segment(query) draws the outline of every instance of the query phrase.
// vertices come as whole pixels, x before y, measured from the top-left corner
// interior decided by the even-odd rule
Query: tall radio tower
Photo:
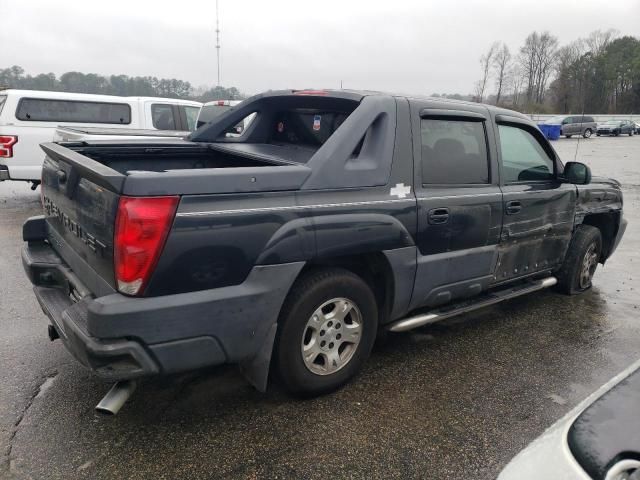
[[[216,27],[215,31],[216,35],[216,43],[215,47],[217,52],[217,86],[220,86],[220,38],[219,19],[218,0],[216,0]]]

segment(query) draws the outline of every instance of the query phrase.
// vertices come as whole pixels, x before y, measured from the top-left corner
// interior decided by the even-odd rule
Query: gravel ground
[[[39,213],[39,194],[18,183],[0,182],[0,454],[0,478],[64,479],[137,478],[494,478],[511,457],[588,394],[640,356],[640,326],[638,322],[640,242],[640,137],[559,140],[553,144],[566,162],[576,158],[590,164],[595,175],[616,177],[624,183],[626,215],[630,222],[625,238],[613,258],[597,272],[592,291],[572,298],[546,291],[404,334],[392,335],[378,342],[366,369],[356,381],[334,394],[307,401],[293,400],[275,385],[264,395],[253,390],[232,366],[187,375],[144,381],[117,417],[99,417],[92,409],[109,387],[72,360],[60,342],[48,342],[45,321],[20,265],[21,225],[26,218]]]

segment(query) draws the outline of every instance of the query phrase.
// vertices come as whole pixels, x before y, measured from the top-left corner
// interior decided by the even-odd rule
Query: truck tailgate
[[[122,175],[97,162],[55,144],[44,144],[43,148],[47,154],[42,171],[42,197],[47,225],[47,237],[52,246],[71,267],[82,282],[97,295],[107,294],[107,284],[111,290],[115,289],[113,258],[113,247],[114,231],[120,190],[122,183],[118,177]]]

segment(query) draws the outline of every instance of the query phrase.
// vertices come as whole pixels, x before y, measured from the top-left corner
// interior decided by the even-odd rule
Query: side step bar
[[[425,325],[433,323],[458,315],[498,303],[502,301],[523,295],[555,285],[558,280],[554,277],[547,277],[539,280],[530,282],[514,287],[507,288],[488,293],[477,298],[460,303],[443,307],[396,321],[387,327],[391,332],[402,332]]]

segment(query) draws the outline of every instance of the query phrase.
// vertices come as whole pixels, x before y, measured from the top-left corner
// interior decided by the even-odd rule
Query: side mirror
[[[590,168],[586,165],[582,163],[578,162],[568,162],[564,168],[563,177],[567,182],[581,185],[590,183],[592,176]]]

